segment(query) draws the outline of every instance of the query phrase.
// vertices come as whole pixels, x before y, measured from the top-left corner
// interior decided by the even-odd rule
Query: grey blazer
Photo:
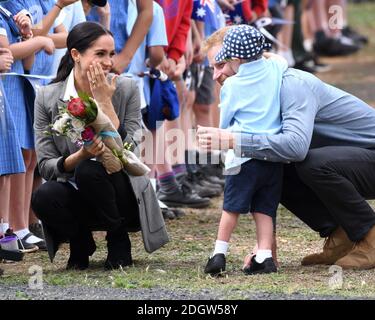
[[[56,180],[62,182],[66,182],[69,178],[73,177],[74,173],[60,172],[57,165],[60,158],[66,157],[78,150],[77,146],[71,142],[67,137],[59,136],[52,136],[45,134],[53,120],[57,117],[59,109],[59,105],[63,104],[62,100],[66,89],[67,81],[52,84],[44,87],[40,87],[36,95],[34,117],[34,125],[36,144],[36,151],[39,169],[41,176],[46,180]],[[145,248],[147,252],[152,252],[159,248],[169,241],[164,222],[154,191],[148,178],[144,176],[136,177],[128,175],[138,202],[142,234]],[[116,86],[117,86],[112,98],[112,102],[120,121],[120,128],[124,128],[127,133],[125,141],[136,143],[132,138],[135,132],[141,128],[141,117],[139,95],[138,89],[135,82],[132,79],[122,76],[117,79]],[[113,76],[109,74],[109,79]]]

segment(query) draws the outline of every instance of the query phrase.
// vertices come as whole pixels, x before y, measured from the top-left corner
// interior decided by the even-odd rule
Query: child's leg
[[[258,250],[272,250],[273,236],[273,230],[274,230],[272,217],[269,216],[265,214],[256,212],[253,215],[255,221],[256,227],[257,240]]]
[[[238,213],[233,213],[223,210],[219,226],[217,238],[214,251],[213,256],[219,253],[226,254],[228,247],[228,245],[231,235],[237,224],[238,219],[239,215]]]
[[[251,259],[255,256],[258,250],[258,244],[256,244],[251,252],[252,253],[247,254],[244,259],[242,269],[248,268],[249,267],[251,263]],[[280,265],[278,261],[277,254],[277,246],[276,233],[274,233],[272,247],[272,257],[277,268],[278,267],[281,266]]]
[[[228,212],[224,210],[223,209],[219,227],[217,239],[218,240],[229,242],[231,235],[237,224],[239,214],[237,213]]]
[[[1,229],[1,224],[0,227],[0,235],[6,231],[9,227],[9,210],[10,188],[10,176],[0,176],[0,218],[3,222],[3,226],[2,226],[4,230]]]

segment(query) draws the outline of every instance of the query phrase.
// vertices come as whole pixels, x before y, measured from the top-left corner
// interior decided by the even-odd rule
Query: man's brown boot
[[[375,267],[375,226],[373,226],[363,239],[355,244],[355,247],[346,255],[340,259],[336,261],[336,265],[340,266],[344,269],[370,269]]]
[[[319,253],[309,255],[304,257],[301,262],[302,265],[333,265],[339,259],[343,257],[353,249],[354,244],[348,237],[344,230],[339,226],[326,240],[324,244],[323,251]]]

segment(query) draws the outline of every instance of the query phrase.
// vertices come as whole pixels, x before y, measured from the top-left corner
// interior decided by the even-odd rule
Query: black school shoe
[[[273,260],[273,258],[266,258],[262,263],[258,263],[255,259],[254,255],[251,260],[251,262],[250,266],[244,268],[243,270],[245,274],[250,275],[258,274],[273,273],[277,272],[277,268]]]
[[[204,272],[213,275],[211,276],[216,276],[220,274],[225,271],[226,263],[225,255],[220,253],[219,253],[210,258],[209,259],[206,266],[204,270]]]

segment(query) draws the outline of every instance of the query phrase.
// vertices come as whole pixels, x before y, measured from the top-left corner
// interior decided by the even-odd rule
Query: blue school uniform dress
[[[52,8],[55,4],[55,0],[15,0],[4,3],[4,7],[8,10],[14,15],[21,11],[21,10],[25,10],[29,12],[31,16],[33,25],[39,24]],[[53,55],[49,55],[43,50],[42,50],[35,54],[35,59],[32,67],[29,73],[33,75],[52,76],[54,72],[53,67],[54,57]],[[54,28],[61,24],[63,20],[65,13],[60,13],[49,32],[49,33],[53,33]],[[46,84],[51,80],[43,80],[40,84]]]
[[[128,14],[128,0],[108,0],[111,10],[110,26],[110,30],[113,34],[115,42],[115,50],[116,54],[121,52],[128,38],[127,28]],[[89,21],[99,22],[99,17],[96,11],[96,7],[93,7],[89,14],[86,18],[88,22]]]
[[[26,108],[25,98],[23,92],[23,78],[15,76],[3,76],[3,88],[5,93],[2,97],[4,100],[4,105],[1,124],[2,124],[1,132],[0,157],[1,155],[0,168],[0,173],[5,174],[25,172],[24,162],[22,157],[21,148],[26,149],[34,149],[34,138],[30,111]],[[0,27],[3,31],[2,36],[6,35],[10,44],[19,41],[19,36],[16,31],[9,26],[9,17],[0,9]],[[22,61],[17,59],[12,65],[10,72],[24,73]]]
[[[20,173],[25,173],[25,168],[24,161],[16,129],[10,108],[9,104],[6,98],[4,88],[2,82],[0,78],[0,146],[0,176],[5,175]],[[2,34],[2,30],[5,30],[0,28],[0,34]]]

